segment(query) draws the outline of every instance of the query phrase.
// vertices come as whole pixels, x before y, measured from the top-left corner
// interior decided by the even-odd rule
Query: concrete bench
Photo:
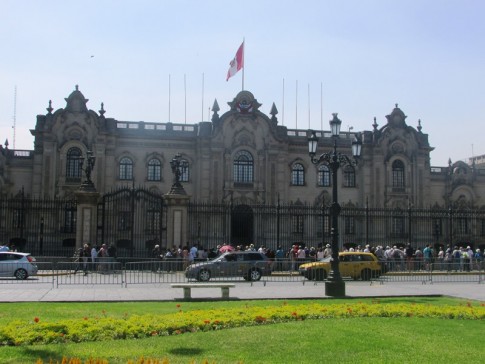
[[[191,300],[191,288],[221,288],[222,299],[229,299],[229,288],[234,288],[236,284],[232,283],[182,283],[180,284],[171,284],[171,288],[183,288],[184,294],[184,300]]]

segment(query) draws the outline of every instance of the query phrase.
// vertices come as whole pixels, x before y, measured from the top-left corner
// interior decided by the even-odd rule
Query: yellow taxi
[[[339,252],[339,259],[340,260],[339,267],[340,273],[342,277],[350,277],[354,279],[370,280],[372,278],[380,277],[382,268],[380,263],[376,256],[371,253],[359,252]],[[324,280],[328,277],[331,269],[331,258],[323,258],[323,259],[313,262],[300,265],[299,269],[299,273],[306,278],[310,280],[315,280],[319,281]]]

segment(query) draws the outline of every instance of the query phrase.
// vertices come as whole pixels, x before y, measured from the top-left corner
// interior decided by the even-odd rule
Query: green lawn
[[[140,358],[168,358],[170,363],[202,363],[205,359],[212,363],[323,363],[331,361],[337,363],[482,363],[485,356],[485,345],[483,341],[484,320],[467,320],[424,318],[360,318],[309,320],[244,327],[133,340],[122,340],[73,344],[36,345],[0,348],[0,363],[35,363],[39,357],[46,363],[51,359],[61,360],[63,356],[85,359],[89,357],[107,359],[110,363],[123,363]],[[75,317],[96,316],[124,317],[134,314],[163,314],[181,310],[185,312],[226,307],[265,307],[282,304],[277,300],[265,301],[187,302],[54,303],[3,303],[0,315],[0,325],[14,318],[31,322],[35,316],[46,322]],[[469,301],[446,298],[396,298],[392,299],[380,299],[379,303],[422,303],[442,307],[462,305],[470,305]],[[356,303],[358,300],[327,300],[305,301],[287,301],[290,305],[314,302],[329,304],[340,304]],[[371,302],[377,299],[362,299],[357,302]],[[473,301],[472,305],[481,305]]]

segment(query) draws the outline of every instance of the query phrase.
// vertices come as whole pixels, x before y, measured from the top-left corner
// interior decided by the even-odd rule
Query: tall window
[[[294,215],[292,216],[291,217],[291,223],[292,233],[297,234],[302,234],[304,230],[304,219],[302,215]]]
[[[343,171],[344,183],[344,187],[355,187],[355,171],[353,167],[349,165],[346,165]]]
[[[391,232],[392,236],[397,237],[404,237],[405,235],[405,221],[404,217],[398,216],[400,217],[392,217],[392,230]]]
[[[188,182],[189,180],[189,165],[187,160],[183,159],[180,162],[180,181],[183,182]]]
[[[400,160],[395,160],[392,164],[392,184],[393,188],[404,188],[405,186],[404,173],[404,165],[402,161]]]
[[[123,157],[120,161],[119,166],[119,176],[120,180],[132,180],[133,178],[133,163],[131,159],[127,157]]]
[[[160,181],[161,179],[161,164],[159,160],[154,158],[154,159],[149,160],[148,165],[148,181]]]
[[[326,187],[330,186],[330,170],[328,166],[324,164],[321,164],[318,168],[318,186],[321,186]]]
[[[82,157],[82,153],[80,149],[76,147],[73,147],[68,150],[66,157],[66,180],[77,181],[81,180],[82,173],[80,159]]]
[[[236,153],[233,164],[234,180],[235,183],[240,183],[249,184],[253,182],[253,167],[254,169],[253,159],[252,155],[248,152],[243,150]]]
[[[299,163],[295,163],[292,168],[291,180],[291,184],[295,186],[303,186],[305,181],[304,180],[304,169],[303,165]]]
[[[344,228],[345,234],[352,235],[356,234],[355,233],[355,221],[354,216],[345,216],[344,219]]]
[[[72,233],[76,231],[77,217],[77,208],[75,204],[71,203],[67,203],[64,207],[64,223],[62,228],[62,232],[67,233]]]

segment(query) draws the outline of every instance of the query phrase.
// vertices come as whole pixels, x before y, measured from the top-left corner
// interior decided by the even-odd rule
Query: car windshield
[[[332,258],[330,257],[324,257],[326,258],[322,258],[317,261],[321,262],[330,262]]]

